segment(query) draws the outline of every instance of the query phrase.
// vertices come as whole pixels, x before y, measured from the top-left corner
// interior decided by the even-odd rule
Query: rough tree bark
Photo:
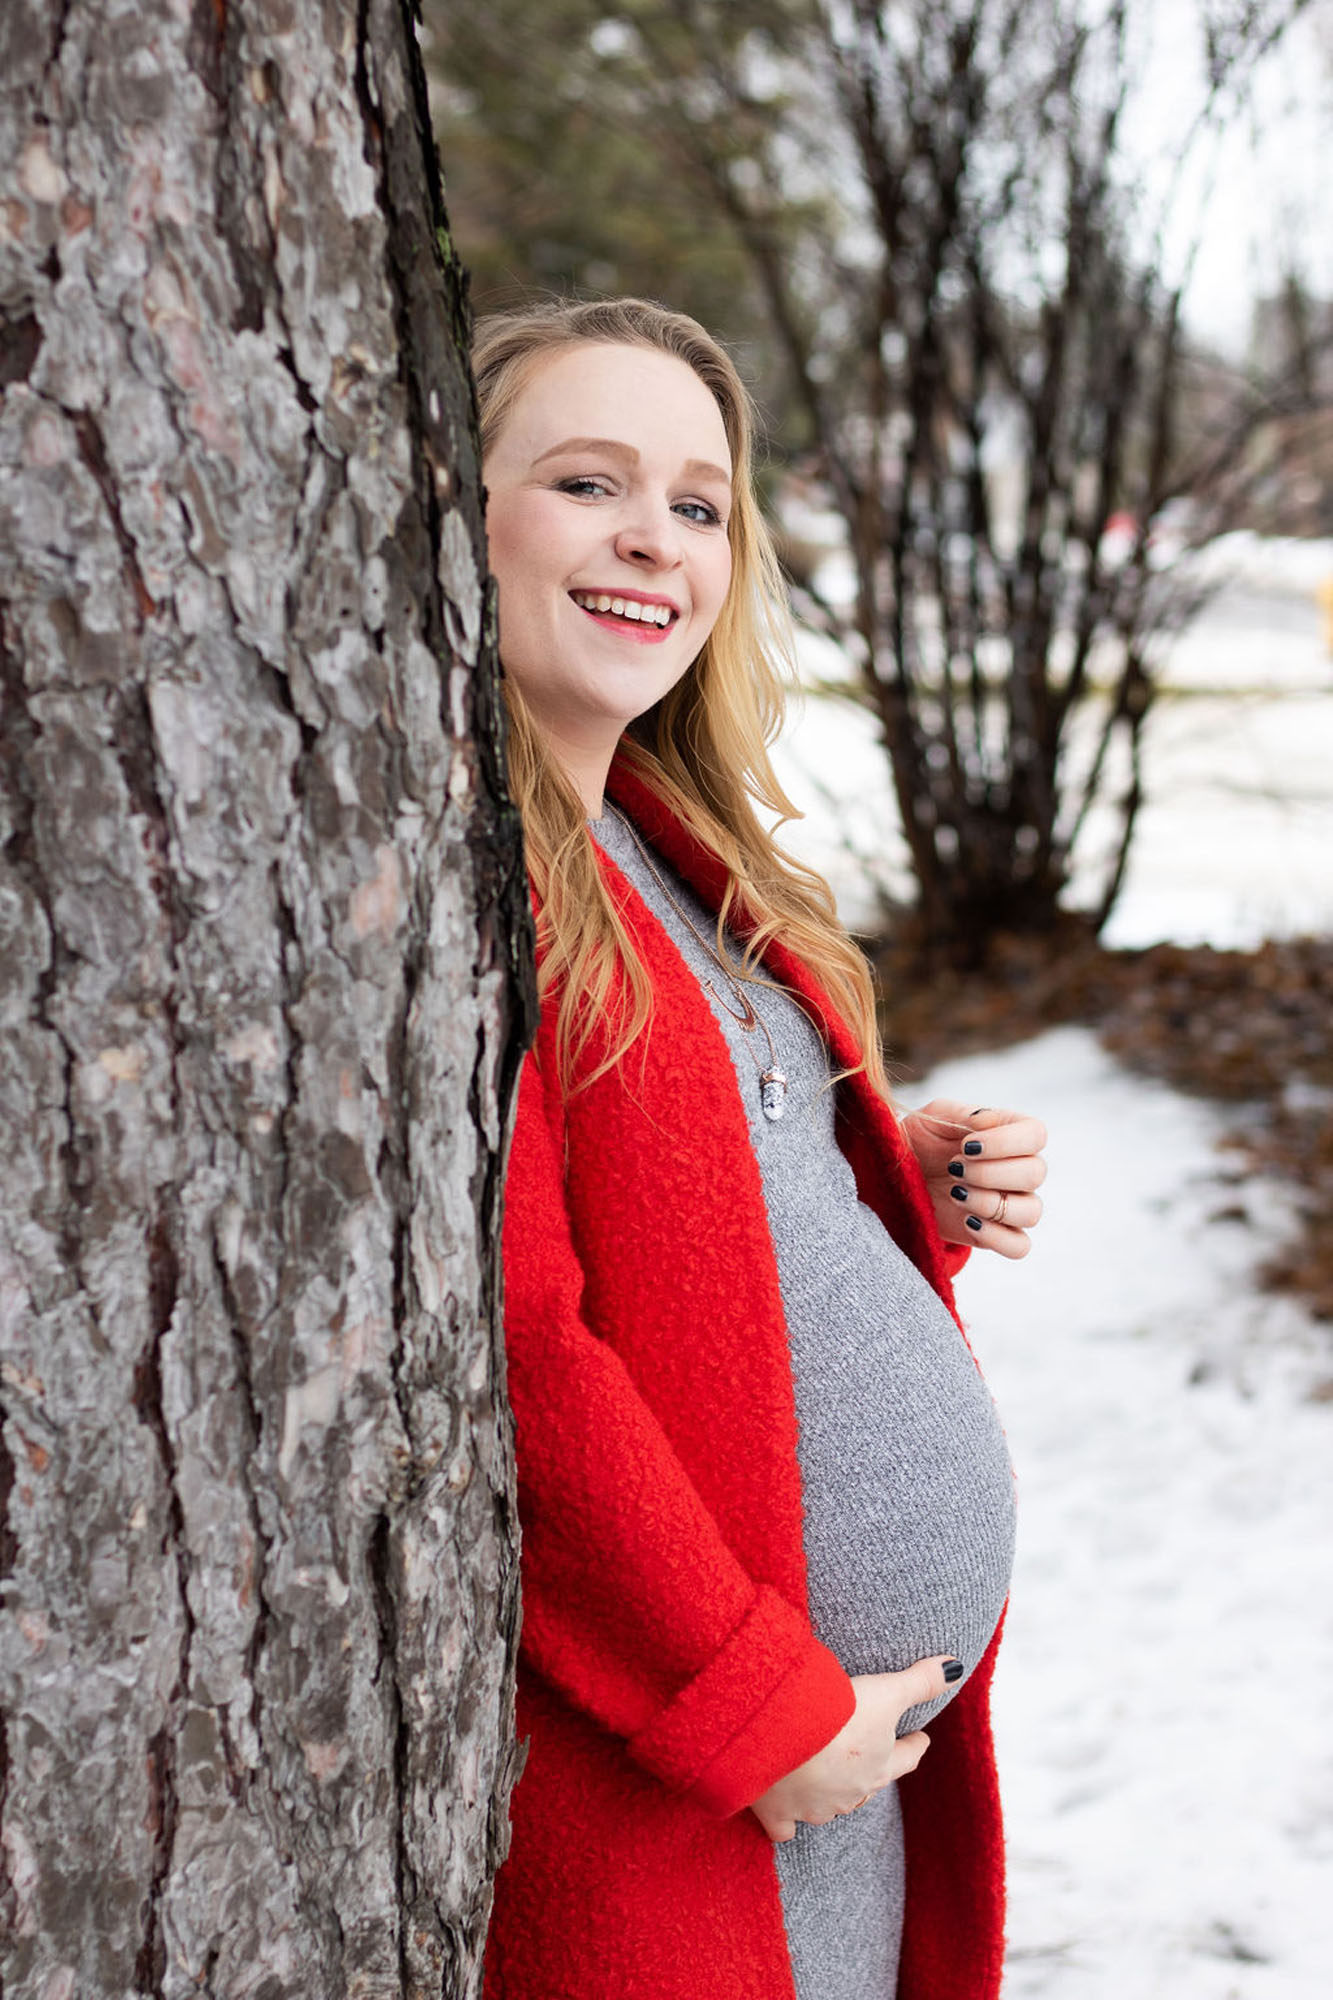
[[[473,1995],[514,1765],[510,1692],[516,1607],[512,1452],[503,1396],[493,1249],[506,1104],[531,1005],[517,823],[504,801],[461,282],[446,230],[409,0],[8,0],[0,14],[0,664],[3,668],[0,857],[0,1325],[2,1329],[0,1990],[12,1997]]]

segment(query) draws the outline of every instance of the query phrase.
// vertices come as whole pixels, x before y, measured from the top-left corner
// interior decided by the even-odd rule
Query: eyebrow
[[[638,463],[640,455],[636,449],[620,441],[611,439],[590,437],[575,437],[563,441],[551,447],[532,462],[534,467],[555,456],[592,450],[598,450],[626,461]],[[706,461],[693,459],[686,462],[682,469],[687,476],[715,478],[730,487],[731,475],[721,467]]]

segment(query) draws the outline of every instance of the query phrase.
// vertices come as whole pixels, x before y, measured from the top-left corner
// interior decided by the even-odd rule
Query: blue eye
[[[603,483],[589,476],[574,476],[557,482],[557,490],[564,492],[589,491],[596,495],[604,495],[607,489]]]
[[[686,501],[678,504],[677,511],[684,513],[688,510],[693,510],[687,517],[699,521],[706,525],[721,525],[721,517],[717,509],[708,503],[693,501]]]

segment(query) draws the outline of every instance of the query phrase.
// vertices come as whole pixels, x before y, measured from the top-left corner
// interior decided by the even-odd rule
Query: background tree
[[[707,325],[724,328],[747,362],[752,383],[786,428],[788,391],[745,248],[717,212],[690,138],[694,124],[687,101],[704,87],[690,22],[665,5],[617,8],[589,0],[490,0],[486,8],[457,9],[426,0],[426,56],[437,117],[450,133],[449,184],[455,227],[466,241],[474,298],[486,306],[547,289],[668,296]],[[739,0],[714,12],[711,29],[733,57],[788,1]],[[646,74],[637,22],[646,12],[657,32],[671,37],[678,73],[659,82]],[[812,226],[828,209],[818,195],[809,210]]]
[[[1,1974],[12,2000],[141,1995],[471,1995],[513,1774],[514,1488],[498,1336],[495,1237],[505,1107],[529,1010],[527,917],[515,816],[504,802],[462,278],[448,241],[410,9],[390,1],[8,4],[0,21],[0,616],[4,752],[0,770],[0,1104],[0,1398]]]
[[[1127,142],[1126,121],[1146,13],[1137,0],[1090,9],[1075,0],[796,0],[564,0],[549,33],[526,0],[503,0],[462,20],[431,11],[442,102],[459,123],[456,188],[465,241],[476,217],[486,277],[648,290],[678,301],[763,358],[754,373],[780,424],[780,451],[842,524],[854,587],[831,602],[796,537],[787,549],[798,611],[844,649],[882,732],[919,892],[917,926],[923,942],[979,956],[996,930],[1048,928],[1056,919],[1076,844],[1095,830],[1102,862],[1091,918],[1099,927],[1116,900],[1141,793],[1138,746],[1153,690],[1151,639],[1194,607],[1154,575],[1149,533],[1167,499],[1187,493],[1217,495],[1256,418],[1252,404],[1230,405],[1213,436],[1181,438],[1177,428],[1183,355],[1179,293],[1169,285]],[[1202,7],[1204,98],[1194,137],[1216,123],[1302,0]],[[689,215],[699,239],[691,259],[671,261]],[[1212,534],[1227,518],[1215,507],[1194,524]],[[1104,535],[1116,513],[1129,522],[1128,538]],[[505,229],[512,192],[526,221]]]

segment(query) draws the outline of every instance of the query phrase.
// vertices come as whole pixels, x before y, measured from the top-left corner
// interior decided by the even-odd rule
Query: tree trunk
[[[0,1989],[13,2000],[203,1994],[267,1999],[476,1994],[491,1876],[507,1841],[516,1591],[513,1468],[499,1338],[495,1244],[506,1105],[531,1010],[527,911],[516,820],[504,797],[461,278],[446,231],[410,6],[392,0],[6,0],[0,24],[0,665],[4,669],[0,822],[0,1326],[2,1330]]]

